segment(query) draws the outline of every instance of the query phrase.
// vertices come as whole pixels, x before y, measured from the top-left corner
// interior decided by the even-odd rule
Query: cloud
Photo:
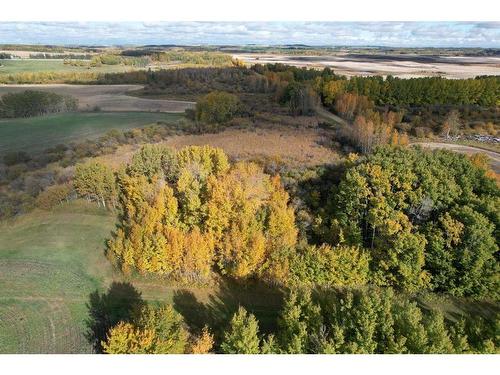
[[[25,22],[0,22],[0,40],[5,43],[84,44],[90,45],[137,44],[184,44],[188,45],[207,44],[262,44],[266,45],[293,44],[326,45],[365,45],[415,47],[446,47],[459,46],[500,48],[500,22],[120,22]]]

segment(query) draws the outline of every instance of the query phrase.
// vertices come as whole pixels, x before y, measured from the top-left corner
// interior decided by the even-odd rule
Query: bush
[[[36,206],[40,208],[48,210],[63,202],[68,199],[72,191],[72,186],[69,184],[64,184],[60,185],[55,185],[49,187],[41,193],[39,195],[36,200]]]
[[[16,164],[25,163],[31,160],[31,158],[28,153],[27,153],[23,151],[20,151],[16,152],[10,152],[5,154],[3,158],[4,162],[7,166],[11,166]]]

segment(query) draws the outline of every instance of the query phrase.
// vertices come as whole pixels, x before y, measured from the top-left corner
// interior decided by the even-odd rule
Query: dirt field
[[[464,57],[401,55],[374,55],[342,54],[326,56],[293,56],[274,54],[234,54],[233,57],[250,64],[263,63],[282,63],[302,67],[316,67],[321,68],[330,67],[337,73],[348,76],[363,75],[391,75],[403,78],[434,76],[440,76],[448,78],[472,78],[479,75],[500,75],[500,57]]]
[[[194,107],[194,102],[172,100],[156,99],[147,99],[135,97],[127,95],[128,92],[141,89],[144,86],[138,85],[80,85],[58,84],[35,84],[33,85],[0,85],[0,95],[10,92],[18,92],[26,90],[31,90],[50,91],[65,95],[71,95],[79,99],[79,110],[86,111],[92,110],[97,106],[103,111],[136,111],[159,112],[182,113],[185,109]]]
[[[339,156],[336,152],[324,145],[328,143],[328,133],[318,129],[258,129],[254,130],[240,129],[230,129],[216,134],[186,135],[173,136],[163,143],[176,149],[191,145],[208,145],[222,148],[231,157],[238,160],[259,157],[274,157],[298,167],[331,163],[339,160]],[[118,150],[115,154],[102,157],[102,159],[113,166],[117,166],[125,162],[129,162],[137,147],[125,146]]]

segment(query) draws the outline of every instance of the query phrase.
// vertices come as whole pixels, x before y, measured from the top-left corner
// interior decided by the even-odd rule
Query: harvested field
[[[33,90],[54,92],[63,95],[69,95],[73,96],[79,100],[79,109],[83,111],[90,111],[97,107],[104,111],[138,111],[159,112],[182,113],[188,108],[193,108],[194,102],[172,100],[156,99],[146,99],[127,95],[128,92],[139,90],[144,87],[140,85],[81,85],[59,84],[30,84],[28,85],[0,85],[0,95],[10,92],[21,92],[27,90]]]
[[[408,78],[432,76],[439,76],[458,79],[471,78],[481,75],[500,75],[500,57],[476,57],[426,56],[406,54],[407,55],[395,55],[383,54],[379,55],[357,54],[342,54],[319,56],[293,56],[278,54],[255,54],[234,54],[233,57],[249,64],[281,63],[300,67],[319,68],[329,67],[339,74],[350,76],[391,75],[403,78]]]
[[[262,157],[273,158],[284,161],[298,167],[316,165],[334,162],[339,159],[339,155],[326,145],[329,141],[328,132],[318,129],[292,129],[283,127],[268,129],[230,129],[214,134],[188,135],[179,135],[171,137],[163,143],[176,149],[191,145],[208,145],[221,148],[231,157],[238,160]],[[117,150],[115,154],[101,158],[112,165],[117,166],[122,163],[129,162],[137,147],[125,146]]]

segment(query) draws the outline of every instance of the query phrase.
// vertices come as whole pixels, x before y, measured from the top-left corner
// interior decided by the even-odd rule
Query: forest
[[[258,320],[243,308],[237,311],[223,332],[217,327],[206,327],[191,338],[182,323],[182,317],[168,306],[145,306],[109,330],[100,350],[109,353],[196,353],[213,350],[225,353],[436,353],[497,352],[496,326],[484,321],[448,321],[438,310],[424,310],[411,299],[420,293],[431,292],[461,297],[498,299],[498,210],[500,191],[483,161],[444,151],[434,152],[396,147],[380,147],[366,157],[353,157],[346,160],[341,173],[334,176],[321,176],[320,189],[302,193],[303,207],[294,207],[280,177],[267,174],[260,166],[247,162],[231,163],[221,149],[192,146],[176,151],[150,144],[141,148],[126,168],[115,173],[104,165],[93,162],[77,165],[73,182],[75,190],[80,197],[118,210],[121,224],[109,239],[106,252],[108,259],[125,273],[153,274],[162,279],[201,285],[209,284],[219,277],[228,277],[241,282],[257,280],[288,291],[275,330],[263,336],[259,331]],[[312,225],[304,231],[297,215],[299,209],[314,216]]]

